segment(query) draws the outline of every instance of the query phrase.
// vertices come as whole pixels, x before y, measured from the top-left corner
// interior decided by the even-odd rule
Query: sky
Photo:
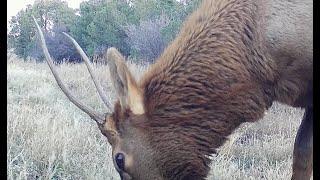
[[[9,26],[9,22],[12,16],[14,16],[22,9],[27,8],[25,7],[29,4],[33,4],[35,0],[7,0],[7,26]],[[74,8],[79,8],[80,3],[85,0],[65,0],[68,4],[69,7]]]

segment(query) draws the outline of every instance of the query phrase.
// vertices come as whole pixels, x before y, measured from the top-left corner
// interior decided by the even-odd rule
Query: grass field
[[[24,62],[12,56],[8,61],[7,74],[8,92],[7,99],[7,109],[8,113],[7,126],[7,179],[88,179],[92,180],[113,179],[120,179],[113,166],[110,147],[106,139],[99,131],[94,121],[70,102],[59,88],[46,63]],[[218,154],[213,157],[211,174],[208,179],[227,180],[233,179],[250,180],[262,179],[275,180],[290,179],[293,147],[294,139],[303,114],[303,110],[292,108],[275,103],[263,119],[255,123],[249,124],[244,124],[233,134],[225,145],[219,149]],[[102,112],[106,110],[95,89],[89,74],[84,64],[63,64],[57,66],[58,70],[70,89],[86,104]],[[111,86],[108,68],[104,66],[95,66],[97,75],[112,103],[115,99],[115,94]],[[138,79],[148,66],[130,63],[129,67]]]

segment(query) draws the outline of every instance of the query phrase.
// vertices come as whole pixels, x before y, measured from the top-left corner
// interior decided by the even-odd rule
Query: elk
[[[176,38],[168,46],[138,83],[133,76],[126,65],[124,56],[115,48],[110,48],[103,54],[108,63],[111,79],[117,94],[117,100],[111,113],[102,114],[86,106],[71,93],[60,79],[50,58],[41,29],[34,18],[40,37],[45,56],[51,70],[61,89],[72,102],[96,121],[101,132],[112,146],[112,159],[116,169],[123,180],[172,180],[205,179],[210,169],[210,156],[225,142],[228,137],[241,123],[258,121],[275,101],[295,107],[305,108],[305,113],[295,139],[291,180],[305,180],[310,179],[313,167],[313,33],[312,25],[313,2],[308,0],[204,0],[199,6],[187,19]],[[88,58],[74,39],[66,34],[79,51],[85,62],[104,103],[111,108],[101,86],[96,79]]]

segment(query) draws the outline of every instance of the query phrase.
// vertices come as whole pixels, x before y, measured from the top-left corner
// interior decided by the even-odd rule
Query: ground
[[[111,161],[111,150],[106,138],[101,134],[96,125],[87,115],[70,102],[59,88],[46,63],[37,63],[33,61],[26,62],[13,56],[8,57],[7,78],[7,109],[8,113],[7,126],[7,179],[93,179],[97,180],[108,179],[120,179]],[[304,111],[275,103],[263,119],[255,123],[244,124],[236,130],[225,145],[219,149],[218,154],[213,157],[211,174],[208,179],[228,180],[233,179],[247,180],[266,179],[289,180],[291,175],[292,154],[294,139]],[[57,65],[58,71],[75,95],[86,104],[104,113],[107,109],[100,99],[88,72],[84,64],[65,64]],[[112,103],[115,99],[115,93],[111,85],[108,67],[100,65],[95,66],[97,75]],[[129,68],[133,71],[138,80],[149,66],[129,63]]]

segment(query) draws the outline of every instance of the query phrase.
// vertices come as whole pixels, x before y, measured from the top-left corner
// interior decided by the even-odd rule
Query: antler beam
[[[37,28],[39,35],[40,35],[41,45],[48,64],[52,73],[53,73],[54,77],[56,80],[58,84],[61,89],[71,102],[77,106],[80,109],[86,113],[99,124],[103,124],[105,121],[105,116],[102,114],[93,109],[92,108],[85,105],[78,99],[74,96],[61,79],[54,65],[47,48],[43,33],[34,16],[32,16]]]

